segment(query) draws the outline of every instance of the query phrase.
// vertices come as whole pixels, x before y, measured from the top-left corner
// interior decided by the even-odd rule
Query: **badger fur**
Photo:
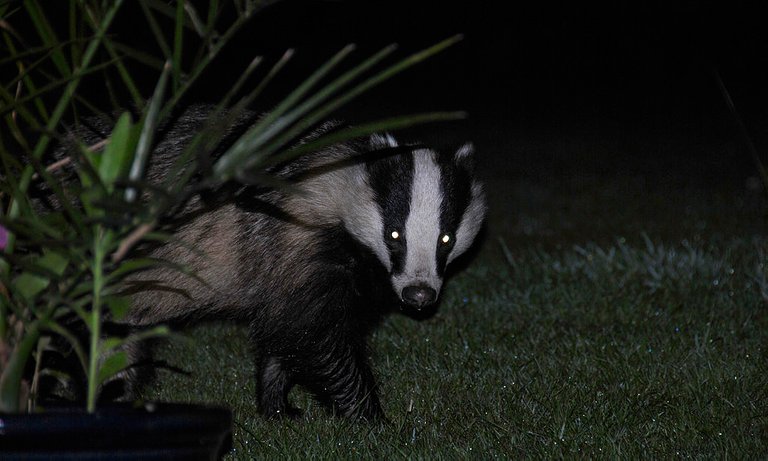
[[[474,178],[472,145],[465,145],[454,152],[442,153],[420,146],[399,145],[391,135],[374,135],[368,140],[338,144],[273,169],[272,174],[295,185],[294,191],[243,188],[229,201],[195,199],[188,207],[185,219],[175,232],[178,241],[153,250],[153,255],[192,267],[205,284],[179,272],[160,268],[141,273],[128,282],[133,293],[129,324],[142,325],[207,318],[226,318],[248,323],[257,361],[259,410],[268,417],[295,415],[298,411],[289,405],[288,394],[294,385],[303,385],[340,415],[373,419],[382,415],[374,378],[367,359],[366,337],[388,311],[395,309],[422,309],[437,302],[447,266],[471,246],[482,224],[486,208],[481,184]],[[183,116],[158,145],[150,176],[162,170],[162,159],[173,158],[191,136],[202,115],[196,111]],[[323,127],[320,132],[335,129],[332,124]]]

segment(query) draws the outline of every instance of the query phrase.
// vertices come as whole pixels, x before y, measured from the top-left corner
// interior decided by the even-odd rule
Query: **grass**
[[[337,457],[374,458],[493,458],[652,457],[756,457],[768,453],[768,371],[766,361],[768,338],[768,240],[736,238],[716,245],[683,243],[664,245],[646,237],[634,245],[621,239],[609,245],[574,245],[564,250],[523,249],[499,258],[498,251],[484,252],[468,269],[451,280],[438,316],[420,323],[400,316],[391,318],[371,341],[384,406],[391,422],[383,426],[353,424],[326,416],[305,393],[294,393],[294,402],[309,411],[301,421],[265,422],[255,412],[253,369],[243,329],[222,325],[199,327],[188,334],[195,341],[174,344],[163,350],[164,358],[195,357],[182,365],[193,373],[188,377],[162,372],[151,398],[202,402],[213,401],[229,404],[236,414],[235,447],[229,459]],[[497,241],[486,244],[501,249]]]
[[[235,447],[227,459],[388,459],[595,458],[620,459],[715,458],[759,459],[768,456],[768,241],[765,232],[766,201],[762,191],[737,180],[724,187],[713,187],[727,157],[692,181],[686,164],[657,166],[658,157],[639,158],[637,167],[618,166],[611,171],[612,149],[594,155],[594,141],[577,139],[560,150],[582,155],[559,155],[558,173],[522,171],[536,161],[525,161],[525,139],[478,135],[478,151],[517,152],[505,163],[498,160],[484,171],[490,197],[489,230],[479,254],[447,283],[438,315],[421,323],[401,316],[390,317],[371,339],[373,360],[389,425],[355,424],[327,416],[306,393],[294,391],[292,401],[308,411],[300,421],[266,422],[256,413],[254,371],[243,329],[229,325],[205,325],[189,331],[190,343],[174,343],[161,350],[162,358],[192,371],[189,377],[162,371],[148,398],[228,404],[235,413]],[[549,169],[545,161],[538,160],[542,171]]]

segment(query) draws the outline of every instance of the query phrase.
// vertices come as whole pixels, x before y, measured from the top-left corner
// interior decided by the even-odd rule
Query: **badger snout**
[[[434,303],[437,297],[437,291],[431,288],[424,286],[406,286],[402,291],[401,297],[405,303],[417,308],[421,308]]]

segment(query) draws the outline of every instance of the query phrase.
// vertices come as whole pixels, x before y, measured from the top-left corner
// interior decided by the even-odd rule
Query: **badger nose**
[[[420,308],[432,303],[436,300],[437,292],[433,289],[428,287],[414,286],[407,286],[402,291],[402,299],[408,304]]]

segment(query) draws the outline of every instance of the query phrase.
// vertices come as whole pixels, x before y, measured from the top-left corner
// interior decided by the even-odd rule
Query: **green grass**
[[[190,342],[173,344],[163,349],[162,357],[193,372],[189,377],[163,372],[148,396],[156,399],[227,403],[235,412],[235,440],[230,459],[276,458],[295,459],[343,457],[356,458],[570,458],[577,457],[626,458],[754,458],[768,454],[768,267],[768,240],[751,236],[693,243],[683,240],[664,244],[639,234],[629,242],[619,237],[609,244],[572,244],[556,250],[530,245],[503,253],[501,243],[490,238],[477,260],[448,283],[439,315],[422,323],[395,315],[372,337],[373,360],[389,425],[356,424],[330,417],[303,392],[293,392],[293,403],[308,410],[303,420],[279,422],[265,421],[256,413],[254,373],[243,328],[223,325],[202,326],[189,332]]]

